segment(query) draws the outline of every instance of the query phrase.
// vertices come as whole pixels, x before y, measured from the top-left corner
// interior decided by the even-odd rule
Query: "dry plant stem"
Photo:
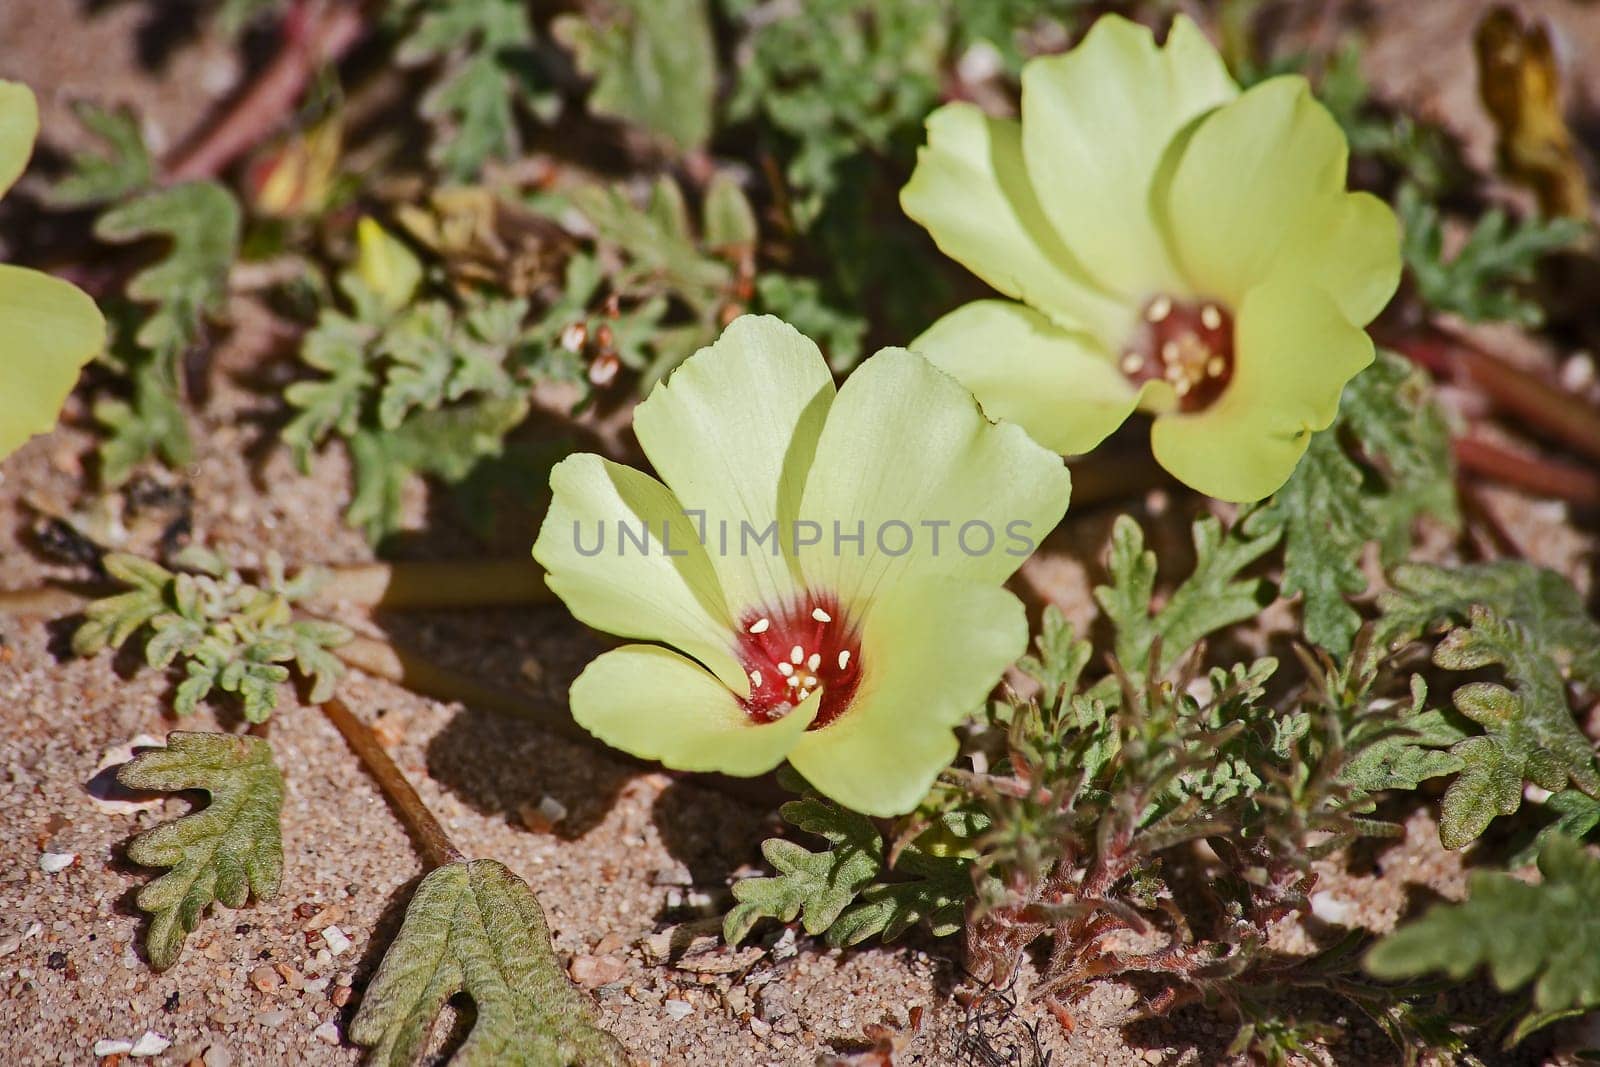
[[[1552,497],[1581,505],[1593,506],[1600,503],[1600,476],[1591,469],[1545,459],[1536,455],[1510,449],[1485,438],[1470,435],[1455,439],[1453,448],[1457,464],[1463,473],[1478,475],[1542,496]]]
[[[166,177],[175,182],[215,176],[271,135],[296,106],[313,74],[325,64],[336,62],[358,41],[366,25],[359,5],[345,0],[296,0],[283,20],[283,39],[278,52],[247,91],[220,116],[167,161]]]
[[[357,717],[337,695],[322,705],[323,712],[344,737],[414,837],[423,860],[429,870],[462,860],[463,856],[450,840],[441,825],[365,723]]]
[[[1504,411],[1518,417],[1535,430],[1557,439],[1587,457],[1600,462],[1600,410],[1536,375],[1513,366],[1465,338],[1435,326],[1394,342],[1393,347],[1437,376],[1474,385]]]

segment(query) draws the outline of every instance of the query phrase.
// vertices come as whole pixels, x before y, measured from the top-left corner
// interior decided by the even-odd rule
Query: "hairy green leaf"
[[[205,808],[137,836],[127,848],[128,859],[145,866],[172,868],[138,891],[137,906],[153,916],[146,942],[151,964],[158,970],[166,970],[178,960],[186,935],[193,930],[206,907],[215,901],[233,909],[243,906],[252,893],[259,901],[275,897],[281,885],[283,863],[279,819],[283,796],[283,782],[266,741],[250,736],[176,731],[168,734],[167,747],[141,753],[118,770],[118,780],[128,788],[147,791],[204,790],[211,799]]]
[[[1373,947],[1364,961],[1370,973],[1393,980],[1441,970],[1457,981],[1486,966],[1497,988],[1506,993],[1531,983],[1534,1010],[1512,1038],[1519,1039],[1553,1014],[1600,1005],[1600,918],[1593,903],[1600,898],[1600,863],[1569,837],[1555,836],[1548,841],[1538,860],[1543,881],[1533,885],[1500,872],[1474,872],[1465,903],[1435,905],[1423,917],[1400,928]]]
[[[596,1024],[592,1005],[568,981],[554,953],[542,909],[528,885],[493,859],[450,863],[431,872],[416,889],[399,934],[386,953],[348,1030],[351,1041],[371,1049],[368,1062],[386,1067],[408,1067],[421,1059],[441,1008],[459,992],[471,999],[477,1012],[468,1039],[450,1061],[458,1067],[584,1067],[627,1064],[627,1055],[617,1040]]]
[[[551,27],[556,37],[574,51],[580,71],[596,81],[587,101],[592,112],[642,126],[685,152],[702,146],[711,135],[717,64],[706,0],[617,0],[609,19],[601,21],[574,14],[557,18]]]
[[[1380,596],[1380,647],[1412,640],[1441,620],[1453,626],[1433,652],[1436,665],[1457,672],[1499,667],[1509,685],[1474,681],[1455,690],[1455,708],[1483,731],[1458,743],[1451,751],[1464,762],[1463,772],[1444,795],[1440,835],[1447,847],[1458,848],[1477,838],[1495,817],[1514,813],[1520,806],[1524,780],[1556,792],[1570,785],[1591,796],[1600,796],[1600,773],[1591,744],[1576,720],[1567,695],[1568,680],[1593,688],[1600,685],[1600,625],[1587,615],[1576,591],[1558,575],[1522,562],[1505,562],[1452,568],[1412,565],[1396,568],[1393,590]]]
[[[940,837],[962,813],[953,813],[900,850],[892,870],[887,870],[884,842],[872,820],[808,793],[804,798],[783,804],[781,814],[792,826],[825,839],[830,847],[817,853],[779,837],[765,841],[761,850],[778,875],[741,880],[732,887],[737,902],[724,919],[724,938],[730,945],[741,942],[761,918],[788,923],[800,917],[807,933],[825,936],[834,947],[853,945],[875,936],[892,942],[919,922],[927,922],[935,936],[947,936],[960,930],[962,909],[972,894],[971,860],[958,856],[939,855],[925,848],[924,837]],[[961,827],[956,837],[977,836],[972,827]]]
[[[725,9],[744,31],[730,115],[736,122],[759,117],[784,138],[785,174],[795,195],[794,212],[803,228],[816,219],[829,196],[846,184],[845,173],[851,161],[866,152],[909,151],[915,142],[917,125],[939,98],[941,66],[952,36],[947,5],[925,0],[812,0],[775,19],[759,0],[725,0]]]
[[[791,825],[825,839],[831,847],[818,853],[783,839],[773,838],[763,843],[762,852],[778,876],[746,879],[733,884],[733,895],[738,902],[724,920],[724,939],[730,944],[739,944],[761,917],[788,923],[801,916],[805,930],[814,935],[825,933],[882,869],[884,854],[882,838],[870,819],[810,796],[784,804],[779,811]]]

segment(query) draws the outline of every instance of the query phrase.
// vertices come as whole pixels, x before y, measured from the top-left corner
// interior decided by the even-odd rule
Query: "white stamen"
[[[838,658],[838,663],[839,669],[844,670],[847,666],[851,655],[850,650],[846,649],[840,651]]]
[[[811,615],[815,620],[824,623],[832,622],[832,616],[823,609],[819,607],[813,609]]]
[[[1214,356],[1207,361],[1205,370],[1208,376],[1213,378],[1220,377],[1225,368],[1225,360],[1220,356]]]
[[[766,617],[762,617],[754,623],[748,628],[748,632],[752,634],[760,634],[766,631],[770,626],[770,619]]]
[[[752,670],[749,675],[751,682],[753,688],[760,688],[762,685],[762,673],[758,670]]]
[[[1139,372],[1144,367],[1144,357],[1139,353],[1130,351],[1125,354],[1121,361],[1121,368],[1125,374],[1131,375]]]
[[[1168,363],[1173,363],[1179,358],[1180,352],[1180,345],[1175,341],[1166,341],[1161,348],[1161,356],[1162,360]]]
[[[813,653],[807,658],[806,665],[810,671],[815,672],[820,666],[821,658],[819,653]]]
[[[795,673],[793,666],[786,662],[779,662],[776,667],[780,673],[785,676],[791,676]]]
[[[1182,378],[1174,384],[1174,390],[1178,397],[1182,398],[1188,394],[1192,388],[1192,382],[1187,378]]]
[[[1153,301],[1147,310],[1146,317],[1151,323],[1158,323],[1165,319],[1170,313],[1172,309],[1172,302],[1168,297],[1162,296]]]
[[[1201,320],[1206,329],[1217,330],[1222,325],[1222,316],[1220,311],[1216,306],[1207,304],[1203,307],[1201,313]]]
[[[798,677],[791,674],[786,681],[787,686],[792,687],[798,687],[800,683],[800,679]]]
[[[804,661],[805,657],[805,653],[802,647],[797,644],[790,650],[790,659],[793,664],[798,665]]]

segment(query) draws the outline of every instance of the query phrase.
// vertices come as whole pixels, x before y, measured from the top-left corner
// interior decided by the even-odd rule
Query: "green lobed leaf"
[[[717,66],[714,43],[706,0],[618,0],[611,18],[600,21],[585,15],[560,16],[551,24],[556,38],[574,51],[580,71],[595,82],[588,99],[589,108],[596,113],[639,125],[686,152],[701,147],[711,135]]]
[[[1306,452],[1287,484],[1243,522],[1247,532],[1261,534],[1281,529],[1284,543],[1283,596],[1302,595],[1302,628],[1308,642],[1343,658],[1350,650],[1362,618],[1347,598],[1365,593],[1369,584],[1361,562],[1367,544],[1376,542],[1383,562],[1392,565],[1405,557],[1416,519],[1425,514],[1453,524],[1456,518],[1448,429],[1429,392],[1426,377],[1397,356],[1381,351],[1376,362],[1348,385],[1335,425],[1314,435]]]
[[[1600,1006],[1600,917],[1593,904],[1600,896],[1600,863],[1572,839],[1557,835],[1548,841],[1538,860],[1542,881],[1533,885],[1503,873],[1476,872],[1470,880],[1466,902],[1435,905],[1423,917],[1401,927],[1371,948],[1364,961],[1369,972],[1383,979],[1401,979],[1439,970],[1459,981],[1484,966],[1501,992],[1510,992],[1533,982],[1533,1011],[1512,1037],[1517,1041],[1557,1013]]]
[[[96,417],[110,432],[101,449],[103,481],[112,486],[122,483],[143,458],[158,451],[169,463],[185,463],[193,450],[180,401],[180,368],[184,353],[200,341],[206,318],[221,316],[226,304],[228,275],[240,248],[241,210],[230,192],[219,183],[200,180],[153,191],[122,202],[101,215],[94,228],[98,238],[119,243],[160,237],[168,242],[167,254],[132,277],[125,292],[132,301],[150,306],[138,328],[124,328],[115,341],[124,351],[119,359],[132,382],[132,399],[103,401],[95,406]]]
[[[1145,674],[1157,637],[1161,642],[1159,671],[1164,672],[1208,634],[1257,615],[1271,600],[1270,584],[1263,579],[1239,577],[1242,572],[1277,544],[1279,531],[1270,527],[1261,533],[1236,527],[1225,531],[1219,521],[1211,516],[1194,522],[1191,530],[1197,559],[1192,573],[1176,587],[1161,610],[1151,610],[1157,567],[1155,552],[1145,549],[1143,530],[1130,516],[1122,515],[1115,522],[1107,564],[1110,583],[1094,588],[1095,598],[1116,629],[1115,654],[1123,669],[1134,678]]]
[[[186,935],[194,929],[206,907],[215,901],[233,909],[243,906],[251,893],[259,900],[273,899],[281,886],[283,863],[279,821],[283,795],[282,779],[266,740],[248,736],[174,731],[168,735],[166,747],[141,753],[118,770],[118,781],[132,790],[171,791],[204,790],[211,799],[205,808],[137,836],[127,848],[128,859],[145,866],[172,868],[138,891],[137,906],[153,916],[145,943],[153,967],[159,971],[171,967],[179,958]]]
[[[116,200],[148,187],[155,182],[156,164],[144,141],[136,115],[127,107],[105,108],[88,101],[73,104],[73,111],[80,124],[105,147],[104,153],[85,151],[74,154],[70,160],[68,174],[55,184],[50,193],[51,203],[65,207],[76,207]]]
[[[421,113],[438,127],[429,157],[449,177],[462,181],[476,178],[487,161],[514,159],[522,144],[517,122],[518,104],[542,119],[553,118],[560,100],[544,83],[534,60],[535,35],[526,5],[516,0],[420,0],[418,22],[397,51],[400,62],[408,65],[436,61],[442,70],[422,100]]]
[[[813,796],[785,803],[780,810],[785,820],[797,828],[825,839],[831,847],[818,853],[778,837],[763,842],[762,852],[778,876],[745,879],[733,884],[733,895],[738,902],[724,919],[724,939],[732,946],[742,942],[759,919],[770,918],[787,923],[800,916],[808,934],[824,934],[881,871],[884,859],[883,840],[870,819]]]
[[[449,863],[429,873],[414,893],[398,936],[388,949],[348,1030],[351,1041],[371,1049],[367,1062],[385,1067],[408,1067],[422,1059],[441,1008],[459,992],[472,1000],[476,1013],[468,1038],[451,1061],[456,1067],[580,1067],[627,1064],[628,1058],[619,1042],[596,1024],[592,1005],[569,983],[554,953],[542,909],[528,885],[493,859]]]

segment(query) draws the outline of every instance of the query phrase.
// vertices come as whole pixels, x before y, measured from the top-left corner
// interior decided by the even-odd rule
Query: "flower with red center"
[[[633,429],[661,480],[587,453],[568,457],[551,472],[552,502],[533,551],[552,587],[581,622],[640,642],[602,654],[575,680],[570,693],[574,719],[608,744],[677,769],[756,775],[789,760],[818,790],[860,812],[891,816],[913,808],[958,750],[953,728],[982,701],[1027,642],[1022,604],[1000,586],[1064,514],[1071,486],[1065,466],[1017,426],[990,423],[966,389],[917,354],[886,349],[862,364],[838,390],[816,345],[777,319],[745,316],[681,366],[636,409]]]
[[[1013,301],[979,300],[944,316],[911,346],[970,387],[990,416],[1017,421],[1046,446],[1067,454],[1088,452],[1138,408],[1153,414],[1152,447],[1157,460],[1182,481],[1218,498],[1244,502],[1268,496],[1287,480],[1314,432],[1331,425],[1345,383],[1373,360],[1373,346],[1363,329],[1392,297],[1400,274],[1399,229],[1391,210],[1376,197],[1344,190],[1348,149],[1344,134],[1301,77],[1275,77],[1241,93],[1196,25],[1180,15],[1160,48],[1147,28],[1107,15],[1067,54],[1031,60],[1023,71],[1021,121],[990,118],[970,103],[952,103],[932,114],[915,173],[900,195],[904,211],[928,229],[940,247]]]

